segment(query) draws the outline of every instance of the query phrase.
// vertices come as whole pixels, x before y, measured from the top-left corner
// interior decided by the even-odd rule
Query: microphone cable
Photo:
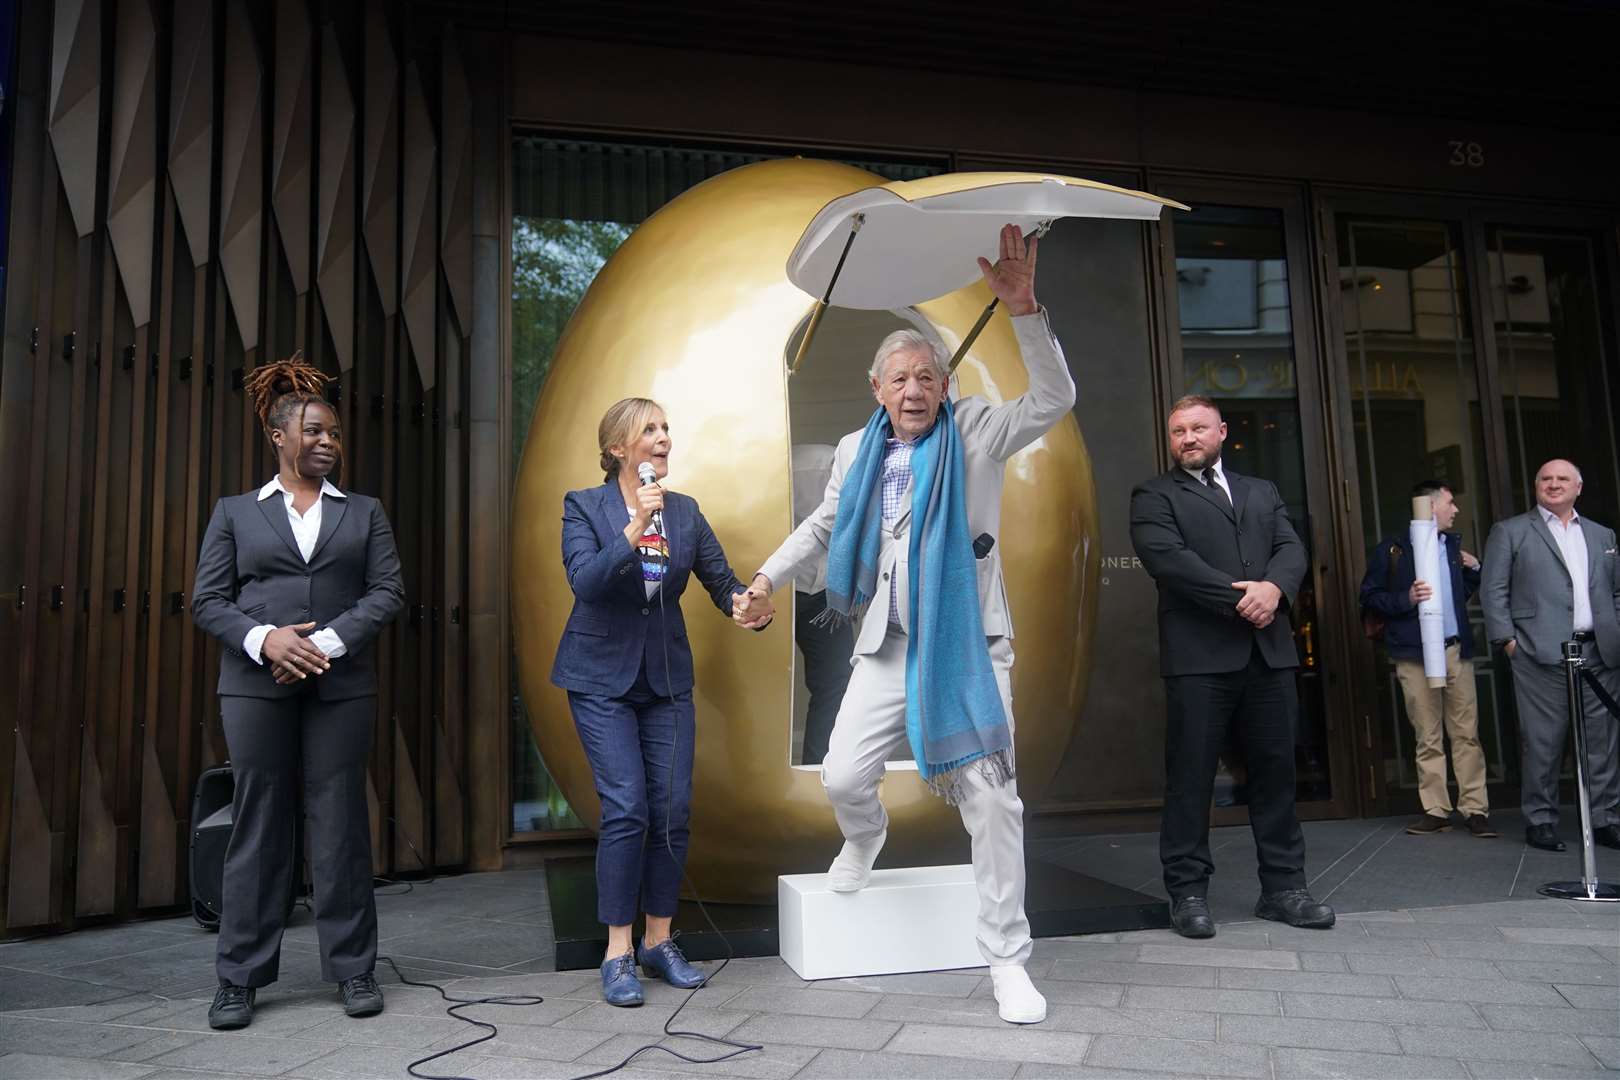
[[[703,1065],[720,1063],[750,1052],[763,1051],[763,1045],[745,1043],[694,1031],[673,1029],[672,1025],[697,993],[723,972],[735,955],[731,942],[718,927],[703,902],[682,861],[676,859],[670,835],[673,806],[673,789],[679,736],[678,723],[673,726],[663,833],[666,849],[672,862],[680,866],[682,879],[709,928],[720,940],[725,954],[719,966],[699,985],[690,990],[663,1025],[663,1034],[670,1037],[684,1037],[731,1049],[714,1057],[693,1057],[661,1043],[644,1044],[610,1067],[573,1078],[573,1080],[593,1080],[622,1070],[643,1053],[664,1052],[686,1063]],[[670,684],[668,632],[660,634],[667,696],[672,708],[679,708]],[[666,581],[671,563],[671,547],[666,514],[664,534]],[[661,629],[667,629],[663,580],[658,589]],[[695,710],[694,706],[694,766],[695,762]]]

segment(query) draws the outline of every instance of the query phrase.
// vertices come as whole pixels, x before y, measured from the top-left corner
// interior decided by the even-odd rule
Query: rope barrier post
[[[1577,797],[1582,839],[1582,879],[1578,881],[1562,881],[1545,884],[1537,890],[1540,894],[1555,898],[1599,902],[1620,902],[1620,885],[1598,881],[1587,779],[1587,745],[1585,725],[1584,695],[1581,680],[1584,675],[1581,643],[1574,640],[1563,643],[1562,649],[1569,703],[1568,710],[1574,745]]]

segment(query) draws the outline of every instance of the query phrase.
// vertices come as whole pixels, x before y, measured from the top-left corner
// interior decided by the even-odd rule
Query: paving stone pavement
[[[1527,851],[1504,820],[1500,842],[1475,841],[1464,833],[1409,839],[1389,820],[1308,823],[1315,891],[1340,909],[1334,929],[1309,932],[1246,917],[1254,896],[1241,866],[1247,830],[1216,830],[1222,868],[1210,897],[1221,927],[1215,939],[1197,943],[1160,930],[1040,940],[1028,968],[1051,1005],[1045,1024],[1018,1028],[998,1020],[985,969],[805,983],[776,958],[737,960],[691,1000],[675,1026],[762,1045],[764,1049],[705,1067],[685,1063],[666,1051],[643,1053],[617,1075],[631,1080],[706,1075],[760,1079],[1197,1077],[1492,1078],[1620,1077],[1620,908],[1537,898],[1534,885],[1574,873],[1575,859]],[[334,989],[321,981],[310,915],[300,910],[286,936],[280,982],[260,992],[255,1021],[244,1033],[214,1033],[206,1025],[215,938],[181,917],[88,929],[57,937],[0,944],[0,1080],[282,1077],[291,1080],[406,1078],[409,1063],[484,1033],[447,1016],[437,991],[403,985],[383,966],[388,1011],[369,1021],[343,1018]],[[684,994],[651,984],[646,1007],[624,1011],[601,1005],[594,972],[555,972],[543,874],[524,871],[443,878],[403,895],[379,895],[381,949],[413,980],[433,980],[456,996],[539,995],[540,1006],[470,1006],[465,1015],[500,1025],[498,1037],[423,1067],[427,1074],[477,1078],[570,1078],[608,1068],[650,1041],[692,1057],[714,1056],[715,1046],[661,1034]],[[1033,841],[1096,875],[1153,892],[1139,877],[1153,836]],[[1620,857],[1602,851],[1601,876],[1620,879]]]

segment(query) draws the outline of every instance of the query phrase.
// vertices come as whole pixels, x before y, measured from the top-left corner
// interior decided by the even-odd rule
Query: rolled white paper
[[[1425,675],[1431,688],[1444,687],[1446,680],[1444,610],[1441,597],[1440,576],[1442,572],[1441,543],[1436,523],[1433,519],[1431,499],[1426,495],[1413,498],[1413,518],[1410,524],[1410,540],[1414,563],[1415,578],[1431,585],[1431,596],[1418,604],[1418,616]]]

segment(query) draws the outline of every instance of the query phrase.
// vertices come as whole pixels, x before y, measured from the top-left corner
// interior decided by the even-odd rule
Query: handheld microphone
[[[643,485],[657,483],[656,471],[650,462],[643,461],[638,467],[638,476]],[[664,529],[663,515],[661,510],[654,510],[651,517],[652,523],[658,534],[664,538],[667,544],[667,536]]]

